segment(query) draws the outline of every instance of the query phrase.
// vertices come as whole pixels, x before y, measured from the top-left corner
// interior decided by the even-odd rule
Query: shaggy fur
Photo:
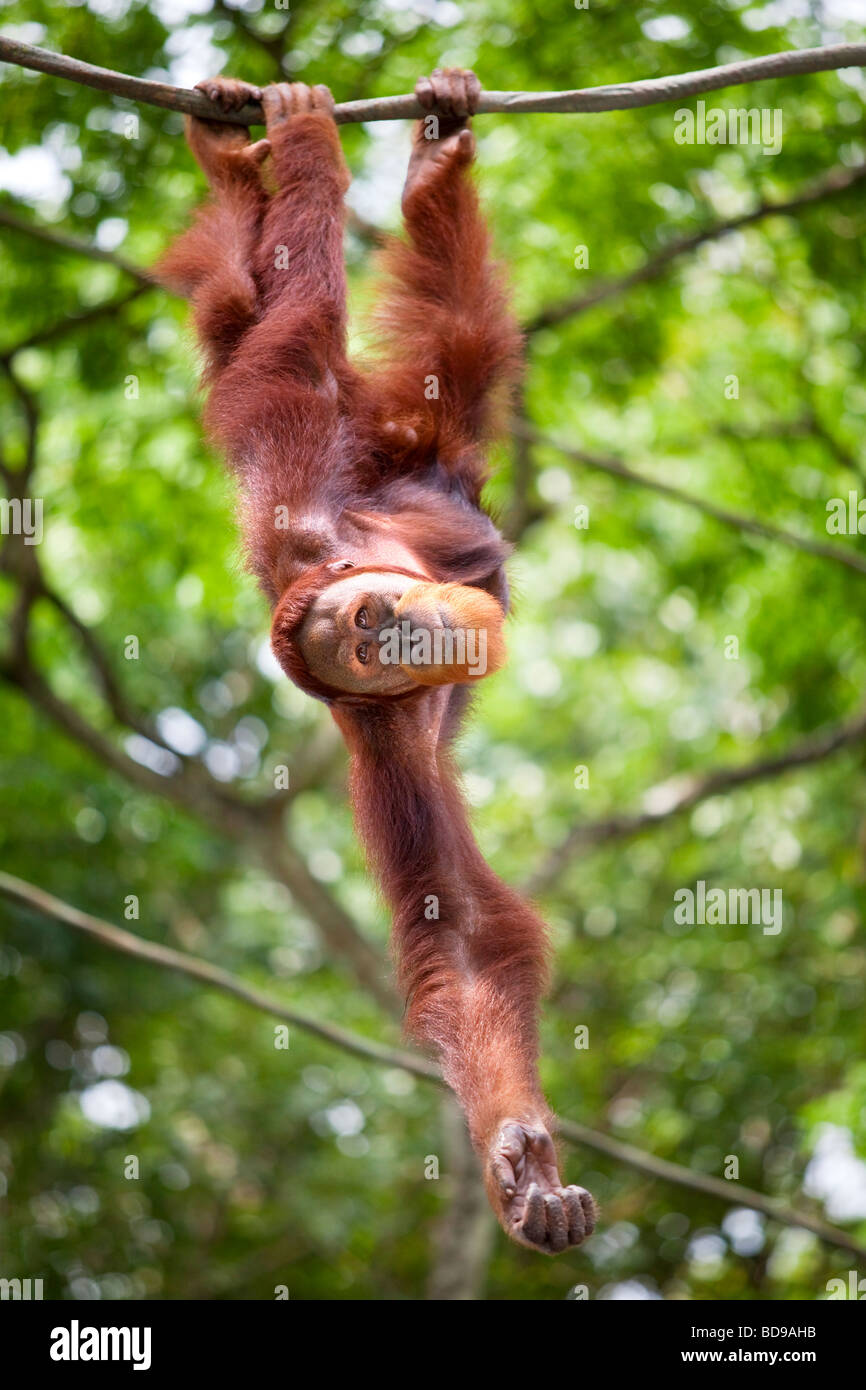
[[[545,927],[534,911],[492,873],[474,842],[449,751],[469,697],[462,686],[419,689],[395,698],[348,697],[313,679],[294,640],[314,597],[350,567],[400,570],[437,583],[475,586],[485,616],[507,609],[506,545],[479,503],[485,477],[484,446],[496,421],[496,405],[519,371],[520,344],[488,246],[463,141],[403,200],[408,240],[391,242],[384,255],[388,287],[379,319],[390,354],[373,376],[347,361],[342,198],[348,182],[336,128],[327,108],[298,113],[270,129],[273,190],[233,148],[233,165],[197,148],[208,133],[192,122],[191,143],[213,180],[214,198],[160,264],[162,280],[191,297],[196,328],[206,353],[207,427],[237,473],[249,563],[274,608],[273,647],[291,679],[330,705],[351,754],[351,791],[358,830],[393,914],[396,957],[411,1034],[434,1047],[466,1112],[474,1143],[485,1157],[505,1120],[541,1127],[550,1119],[537,1077],[537,1007],[545,976]],[[509,1233],[542,1249],[552,1242],[520,1230],[498,1189],[490,1194]]]

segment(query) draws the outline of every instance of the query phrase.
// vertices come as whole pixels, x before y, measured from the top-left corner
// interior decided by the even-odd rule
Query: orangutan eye
[[[362,606],[356,614],[355,621],[357,626],[363,629],[369,628],[369,620],[368,611],[365,606]]]
[[[369,657],[369,648],[367,643],[359,645],[356,649],[356,657],[360,663],[366,665]]]

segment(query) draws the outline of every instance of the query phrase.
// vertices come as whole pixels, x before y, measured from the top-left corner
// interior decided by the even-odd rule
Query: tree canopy
[[[492,114],[477,118],[479,183],[527,336],[527,374],[512,433],[496,450],[488,500],[515,544],[509,667],[482,688],[460,752],[479,842],[503,878],[531,887],[551,924],[556,967],[543,1018],[543,1079],[560,1116],[731,1187],[729,1200],[651,1174],[588,1145],[566,1146],[565,1173],[599,1198],[603,1222],[585,1250],[546,1262],[493,1234],[444,1095],[393,1057],[375,1061],[289,1025],[210,987],[114,950],[18,902],[0,900],[0,1183],[5,1231],[0,1275],[43,1277],[49,1298],[273,1298],[276,1285],[303,1299],[564,1299],[583,1284],[594,1298],[813,1299],[857,1260],[851,1249],[738,1202],[735,1179],[866,1244],[866,1066],[864,1062],[866,459],[864,444],[866,73],[855,67],[708,93],[703,111],[770,113],[764,140],[688,143],[677,103],[598,115]],[[175,114],[4,65],[0,171],[0,464],[9,499],[42,499],[42,541],[4,534],[1,572],[2,868],[96,917],[215,965],[302,1015],[398,1052],[405,1047],[390,987],[386,915],[369,884],[345,800],[345,760],[327,712],[287,684],[267,651],[267,607],[244,569],[225,469],[202,442],[195,352],[184,305],[150,284],[145,273],[205,191]],[[855,4],[840,0],[571,6],[549,0],[316,0],[286,9],[224,0],[98,0],[64,4],[4,4],[3,32],[122,72],[190,85],[220,69],[254,81],[326,81],[339,101],[404,92],[435,65],[470,65],[491,89],[551,91],[676,73],[782,50],[863,38]],[[353,176],[347,242],[355,347],[364,351],[379,229],[395,229],[409,136],[404,121],[342,128]],[[683,921],[682,892],[713,888],[781,892],[780,931],[752,922]]]

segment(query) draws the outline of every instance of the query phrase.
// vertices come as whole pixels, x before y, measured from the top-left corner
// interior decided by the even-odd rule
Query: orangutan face
[[[314,601],[300,631],[299,645],[310,672],[327,684],[348,693],[400,694],[422,685],[466,683],[498,669],[505,657],[502,636],[503,612],[496,600],[477,587],[421,581],[404,574],[364,572],[335,581]]]
[[[327,684],[346,692],[395,694],[410,690],[414,683],[398,665],[380,662],[380,633],[395,625],[395,608],[403,594],[418,582],[406,574],[365,572],[338,580],[329,586],[313,603],[300,631],[299,646],[311,673]]]

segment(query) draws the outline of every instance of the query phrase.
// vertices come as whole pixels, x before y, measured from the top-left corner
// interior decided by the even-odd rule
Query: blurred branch
[[[291,756],[290,791],[283,793],[275,793],[269,798],[264,798],[264,803],[273,802],[275,809],[290,803],[301,793],[312,788],[321,788],[325,780],[334,773],[340,772],[342,781],[346,760],[346,747],[333,720],[324,715],[318,721],[299,747],[293,750]],[[287,761],[288,755],[284,758],[276,757],[275,761]]]
[[[645,795],[645,802],[657,800],[663,803],[656,809],[623,814],[576,825],[549,855],[527,883],[524,890],[529,895],[537,895],[549,888],[571,859],[579,852],[631,837],[683,813],[710,797],[728,793],[748,784],[774,779],[798,768],[814,765],[842,750],[866,742],[866,709],[850,720],[831,725],[804,738],[779,755],[764,758],[736,767],[719,769],[707,775],[680,779],[683,783],[681,791],[674,790],[676,782],[660,784]]]
[[[824,344],[814,321],[807,312],[802,301],[793,293],[788,282],[775,273],[765,283],[766,290],[771,293],[782,311],[797,323],[802,342],[798,357],[796,375],[802,407],[801,420],[804,436],[810,436],[824,446],[838,466],[854,473],[861,482],[866,481],[866,468],[853,451],[826,421],[825,413],[821,409],[821,388],[808,369],[809,362],[822,352]],[[828,413],[835,423],[838,418],[838,406],[831,405]],[[755,433],[770,433],[773,427],[771,422]],[[800,432],[793,429],[786,432],[791,436]],[[785,433],[785,422],[781,421],[781,430]],[[745,432],[741,437],[749,438]]]
[[[468,1301],[482,1299],[487,1264],[491,1254],[496,1227],[464,1116],[453,1094],[447,1092],[442,1096],[440,1110],[443,1153],[439,1185],[444,1188],[444,1198],[434,1226],[432,1245],[433,1249],[426,1294],[427,1301]]]
[[[659,278],[675,260],[703,246],[774,215],[792,215],[817,202],[840,195],[866,178],[866,162],[852,167],[838,166],[788,200],[763,202],[750,212],[715,224],[693,234],[672,241],[634,271],[618,278],[600,281],[587,291],[541,310],[524,325],[524,332],[529,335],[577,316],[603,302],[621,295],[635,286]],[[0,224],[77,254],[114,265],[135,278],[146,288],[155,282],[148,271],[114,252],[105,251],[83,240],[39,226],[0,207]],[[385,235],[382,230],[349,207],[347,211],[347,227],[363,241],[376,244]],[[834,443],[828,433],[825,442]],[[816,420],[815,433],[820,433]]]
[[[328,948],[344,963],[384,1009],[395,1012],[395,995],[386,978],[385,967],[378,951],[368,942],[345,909],[310,872],[304,859],[285,839],[280,818],[262,815],[262,806],[270,803],[246,802],[227,793],[200,764],[185,764],[176,775],[163,776],[137,762],[79,714],[75,707],[57,696],[31,664],[0,664],[0,679],[17,688],[64,732],[108,768],[135,785],[199,816],[218,833],[249,844],[307,913]]]
[[[516,545],[533,524],[544,519],[547,514],[547,507],[538,498],[534,491],[534,472],[532,450],[534,432],[528,417],[525,381],[521,380],[515,391],[512,404],[513,414],[510,431],[512,444],[511,500],[503,520],[502,528],[508,540]]]
[[[55,230],[16,215],[4,206],[0,204],[0,224],[58,249],[111,265],[134,278],[145,288],[159,288],[166,293],[172,293],[166,286],[158,284],[149,270],[114,252],[103,250],[91,242]],[[371,222],[347,204],[346,209],[346,228],[361,241],[375,245],[387,235],[386,230]],[[74,326],[82,322],[80,317],[62,321]],[[106,312],[118,305],[118,301],[112,301],[104,307]],[[9,354],[20,349],[11,348]]]
[[[783,1202],[752,1189],[740,1186],[739,1182],[697,1173],[570,1120],[559,1120],[556,1126],[562,1137],[577,1145],[585,1145],[619,1163],[624,1164],[661,1181],[670,1182],[728,1203],[753,1209],[782,1224],[806,1229],[824,1241],[862,1256],[866,1253],[866,1247],[853,1236],[834,1227],[817,1216],[794,1209]]]
[[[305,763],[301,776],[290,791],[251,801],[234,795],[212,775],[206,765],[176,752],[162,737],[150,721],[130,706],[107,656],[93,632],[73,611],[64,598],[47,586],[36,558],[36,547],[17,546],[18,553],[26,562],[26,570],[19,569],[4,547],[1,569],[17,578],[28,600],[9,652],[0,661],[0,679],[20,690],[63,730],[114,771],[185,808],[196,811],[212,806],[229,815],[235,810],[240,818],[236,825],[248,825],[249,818],[274,819],[298,792],[314,780],[313,762]],[[40,598],[51,604],[80,640],[115,723],[170,753],[181,771],[164,776],[135,761],[113,743],[107,735],[83,718],[74,707],[56,696],[32,662],[29,647],[29,626],[32,608]]]
[[[363,71],[359,75],[360,81],[357,85],[362,95],[366,96],[393,54],[402,48],[406,48],[417,36],[420,30],[426,27],[427,21],[419,19],[415,28],[395,31],[386,36],[379,27],[378,32],[382,38],[382,44],[376,52],[365,56],[363,64]]]
[[[862,481],[866,481],[866,473],[851,448],[830,430],[811,407],[798,418],[773,420],[753,426],[724,422],[717,423],[714,428],[719,435],[744,443],[762,442],[768,440],[813,439],[822,444],[840,467],[852,472]]]
[[[66,734],[109,769],[139,787],[201,817],[220,834],[249,842],[266,861],[272,873],[307,913],[328,949],[347,965],[380,1006],[392,1013],[399,1011],[396,995],[386,976],[383,960],[338,901],[312,876],[304,860],[285,839],[281,820],[292,799],[335,761],[334,739],[320,747],[322,761],[316,761],[313,748],[307,748],[289,792],[272,793],[254,802],[232,794],[201,761],[185,759],[168,746],[148,720],[131,707],[95,634],[45,581],[34,546],[25,546],[21,537],[9,537],[2,556],[3,570],[17,578],[20,593],[10,622],[11,647],[0,663],[0,680],[19,690]],[[135,760],[73,706],[56,695],[31,659],[29,633],[34,604],[42,597],[52,605],[83,646],[115,723],[172,753],[178,770],[164,776]],[[19,398],[28,428],[25,467],[12,471],[3,459],[2,475],[11,493],[23,494],[36,463],[38,409],[35,397],[21,384],[10,361],[13,354],[124,305],[151,287],[147,272],[138,272],[139,285],[123,298],[35,333],[0,358],[0,364]]]
[[[136,300],[154,285],[142,283],[112,300],[103,301],[76,315],[67,315],[36,331],[24,339],[3,349],[2,356],[8,360],[17,353],[52,342],[67,332],[86,327],[104,317],[115,314]]]
[[[44,678],[28,661],[7,660],[0,662],[0,679],[20,691],[59,728],[106,767],[147,792],[158,795],[185,809],[206,815],[225,831],[237,836],[249,830],[251,814],[246,804],[231,797],[217,784],[211,786],[203,776],[196,776],[198,765],[182,765],[182,771],[174,775],[163,776],[133,759],[99,729],[84,718],[73,706],[56,695]]]
[[[346,204],[346,228],[362,242],[375,246],[382,242],[388,235],[388,231],[364,217],[353,208]]]
[[[837,166],[788,200],[763,202],[750,212],[709,226],[696,233],[673,240],[635,270],[618,278],[600,281],[585,292],[543,309],[526,324],[525,331],[530,335],[574,317],[607,300],[621,295],[637,285],[646,283],[660,277],[674,261],[706,244],[720,239],[772,216],[792,215],[817,202],[840,195],[866,179],[866,162],[851,167]]]
[[[106,766],[139,787],[201,817],[221,836],[227,834],[250,845],[307,913],[326,945],[386,1011],[398,1012],[395,992],[387,979],[383,960],[336,898],[310,872],[305,861],[286,840],[282,823],[284,810],[312,776],[312,764],[306,760],[299,785],[290,792],[277,793],[252,801],[235,795],[215,778],[203,762],[186,760],[173,752],[179,770],[163,775],[137,761],[54,691],[32,660],[29,638],[33,606],[40,596],[49,600],[82,642],[116,722],[166,748],[165,744],[129,706],[117,683],[110,664],[92,632],[77,617],[65,600],[50,589],[42,575],[34,546],[25,546],[23,537],[8,537],[2,556],[4,570],[18,580],[19,594],[10,625],[11,642],[8,652],[0,660],[0,680],[19,690],[66,734]],[[0,362],[18,392],[26,415],[28,431],[26,476],[35,464],[38,411],[36,400],[18,381],[7,358]],[[14,476],[17,483],[26,473],[19,469]]]
[[[437,1068],[422,1058],[397,1049],[388,1048],[334,1025],[323,1023],[284,1005],[276,999],[248,985],[229,972],[203,959],[145,939],[80,910],[37,887],[0,870],[0,894],[21,905],[94,938],[101,944],[126,955],[184,976],[233,996],[261,1012],[277,1018],[344,1050],[385,1066],[402,1068],[428,1080],[440,1080]]]
[[[12,353],[0,355],[0,369],[8,380],[21,407],[25,422],[26,438],[25,456],[23,466],[13,471],[4,465],[4,475],[8,483],[13,487],[15,496],[23,497],[36,465],[39,419],[36,398],[22,383],[11,361]]]
[[[251,1007],[297,1027],[326,1042],[379,1065],[400,1068],[425,1081],[444,1085],[438,1067],[419,1055],[386,1047],[333,1025],[325,1024],[288,1008],[275,998],[243,983],[236,976],[200,958],[146,940],[73,907],[36,886],[0,870],[0,894],[22,906],[82,932],[111,949],[187,977],[231,995]],[[686,1169],[570,1120],[557,1121],[558,1132],[570,1143],[587,1147],[662,1181],[669,1182],[737,1206],[750,1207],[783,1224],[807,1229],[825,1241],[866,1258],[866,1249],[854,1237],[810,1214],[799,1212],[777,1200],[732,1181],[725,1181]]]
[[[91,627],[84,623],[61,595],[48,587],[40,571],[40,588],[37,595],[53,606],[67,626],[76,634],[94,672],[106,703],[116,723],[138,733],[156,745],[170,752],[183,765],[184,758],[168,745],[151,722],[130,707],[118,681],[108,656],[98,641]]]
[[[812,435],[823,443],[835,459],[838,464],[852,472],[862,481],[866,481],[866,470],[856,457],[852,451],[813,411],[809,418],[809,422]]]
[[[284,63],[289,34],[298,13],[298,6],[284,11],[286,21],[282,29],[278,33],[270,34],[264,33],[247,20],[242,10],[229,5],[223,0],[213,0],[212,14],[221,16],[230,22],[238,33],[265,52],[273,66],[278,81],[289,75]]]
[[[110,264],[147,286],[154,284],[152,277],[146,270],[113,251],[104,250],[92,243],[17,216],[6,207],[0,204],[0,225],[65,251],[80,255],[92,260]]]
[[[866,557],[855,550],[802,536],[745,514],[722,508],[692,493],[633,470],[618,459],[575,448],[543,435],[524,420],[514,420],[511,428],[517,437],[537,446],[548,447],[578,463],[653,491],[694,509],[723,524],[825,559],[866,575]]]
[[[165,741],[151,722],[132,708],[122,690],[109,659],[92,629],[82,621],[63,597],[48,585],[40,565],[38,547],[25,545],[23,536],[9,535],[0,555],[0,569],[19,583],[19,601],[11,628],[12,642],[0,661],[0,678],[23,693],[67,733],[102,762],[131,781],[193,810],[212,803],[230,816],[233,810],[246,819],[258,806],[233,796],[199,761],[191,762],[175,752]],[[80,641],[115,723],[171,753],[181,771],[164,777],[132,759],[70,704],[57,697],[34,664],[29,645],[33,608],[40,599],[48,602]],[[26,395],[28,434],[27,467],[6,474],[19,495],[35,464],[38,411],[34,397]],[[16,380],[9,363],[0,361],[12,380]]]
[[[814,424],[810,414],[806,413],[793,419],[772,419],[757,425],[744,425],[728,422],[719,422],[714,427],[718,434],[742,442],[754,442],[768,440],[802,439],[811,437],[814,431]]]
[[[784,52],[674,76],[560,92],[539,93],[483,91],[478,109],[479,113],[595,112],[638,108],[684,98],[708,91],[760,80],[866,65],[866,44],[839,44],[818,48]],[[263,124],[260,103],[250,103],[234,114],[226,112],[199,92],[126,75],[0,35],[0,60],[155,106],[240,125]],[[417,118],[427,114],[413,93],[337,104],[334,113],[337,123]]]
[[[274,878],[288,887],[293,899],[302,906],[318,929],[326,945],[353,970],[354,975],[367,991],[388,1014],[399,1018],[403,1006],[390,980],[384,956],[371,944],[339,902],[310,871],[304,858],[287,838],[279,821],[273,821],[265,832],[259,831],[255,840],[255,848]]]

